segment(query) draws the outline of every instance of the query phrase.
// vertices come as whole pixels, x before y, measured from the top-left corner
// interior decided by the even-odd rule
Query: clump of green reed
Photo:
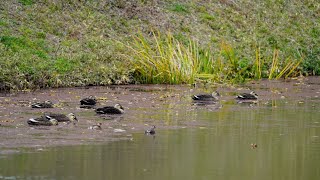
[[[220,49],[217,53],[207,48],[201,48],[199,43],[190,39],[186,45],[182,43],[169,33],[161,35],[158,31],[148,38],[141,33],[134,37],[132,42],[126,45],[130,52],[124,56],[131,62],[134,69],[134,73],[136,80],[145,83],[168,83],[173,84],[188,83],[192,83],[197,79],[204,79],[222,83],[234,83],[245,82],[245,80],[266,78],[273,79],[285,78],[298,73],[298,67],[301,61],[293,60],[289,58],[285,60],[281,60],[278,55],[279,51],[275,50],[272,58],[262,58],[259,46],[256,48],[255,59],[249,60],[240,58],[230,44],[223,42],[220,45]],[[266,72],[262,71],[266,68]]]
[[[128,44],[127,46],[132,54],[126,55],[126,56],[130,61],[133,65],[137,80],[146,83],[167,83],[171,84],[190,83],[194,81],[195,74],[196,74],[199,67],[199,50],[198,45],[195,41],[189,40],[189,44],[184,45],[174,38],[171,33],[167,33],[163,38],[160,33],[154,32],[152,36],[152,42],[144,36],[141,33],[134,37],[133,43]]]

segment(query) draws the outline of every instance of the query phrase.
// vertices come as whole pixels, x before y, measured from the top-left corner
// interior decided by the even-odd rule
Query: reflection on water
[[[91,145],[67,147],[55,147],[39,152],[8,155],[2,155],[0,163],[0,179],[131,179],[151,179],[155,180],[172,179],[176,180],[213,179],[258,179],[262,180],[279,179],[287,180],[302,179],[315,180],[320,178],[320,117],[319,102],[294,102],[278,101],[276,102],[265,102],[261,104],[241,104],[226,102],[222,102],[217,110],[215,105],[201,106],[186,110],[181,106],[176,106],[172,111],[172,105],[168,105],[167,109],[158,112],[153,119],[172,119],[170,113],[174,114],[178,123],[184,120],[202,122],[203,126],[174,130],[157,130],[156,136],[147,136],[142,133],[133,134],[133,141],[126,140],[99,145]],[[250,143],[256,143],[259,147],[252,149]],[[138,118],[151,115],[141,114]]]

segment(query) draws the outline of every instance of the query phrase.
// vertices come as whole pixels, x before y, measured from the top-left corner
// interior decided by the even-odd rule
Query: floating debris
[[[125,132],[127,130],[119,129],[114,129],[114,132],[118,133]]]

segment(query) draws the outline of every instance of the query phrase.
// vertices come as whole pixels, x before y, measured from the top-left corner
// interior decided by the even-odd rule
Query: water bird
[[[53,108],[53,103],[51,101],[47,100],[43,102],[36,102],[31,104],[31,107],[34,108]]]
[[[102,126],[101,128],[102,124],[103,123],[98,123],[98,124],[90,126],[88,129],[97,130],[102,130]]]
[[[154,135],[155,134],[155,130],[156,126],[153,125],[152,128],[145,131],[145,134],[150,135]]]
[[[59,122],[65,122],[69,123],[71,122],[75,124],[77,121],[78,123],[78,120],[75,114],[74,113],[70,113],[66,115],[65,114],[51,113],[46,112],[42,117],[43,118],[51,118],[55,119]]]
[[[32,118],[27,121],[28,124],[32,126],[47,126],[58,125],[58,121],[56,119],[49,117],[42,117],[38,118]]]
[[[124,113],[124,109],[120,104],[116,104],[113,106],[107,106],[100,108],[98,108],[94,111],[98,114],[122,114]]]
[[[258,147],[256,143],[251,143],[251,148],[254,149]]]
[[[236,99],[243,100],[257,100],[258,99],[258,95],[253,91],[249,92],[251,93],[244,93],[237,95]]]
[[[92,105],[90,106],[96,105],[97,101],[95,97],[91,95],[91,96],[84,98],[80,100],[80,105]]]
[[[192,98],[193,100],[200,101],[216,101],[220,98],[217,98],[220,96],[219,92],[215,91],[211,94],[203,94],[193,95]]]

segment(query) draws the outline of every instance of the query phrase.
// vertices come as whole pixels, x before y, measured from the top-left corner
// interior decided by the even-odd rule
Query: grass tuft
[[[190,39],[187,45],[174,38],[170,32],[162,35],[158,32],[153,32],[153,37],[149,39],[141,33],[134,37],[131,43],[125,45],[130,51],[123,55],[131,64],[134,68],[134,74],[137,81],[144,83],[167,83],[172,84],[189,83],[193,83],[196,79],[209,80],[216,82],[227,83],[233,83],[244,82],[248,80],[266,78],[272,79],[287,78],[291,75],[299,72],[298,67],[302,61],[288,59],[281,61],[279,57],[279,50],[275,49],[271,61],[267,58],[263,60],[260,54],[260,47],[256,48],[256,58],[251,60],[245,59],[241,59],[231,45],[225,42],[221,42],[219,53],[215,56],[213,51],[205,48],[201,48],[198,42]],[[262,69],[269,69],[267,74],[262,74]]]

